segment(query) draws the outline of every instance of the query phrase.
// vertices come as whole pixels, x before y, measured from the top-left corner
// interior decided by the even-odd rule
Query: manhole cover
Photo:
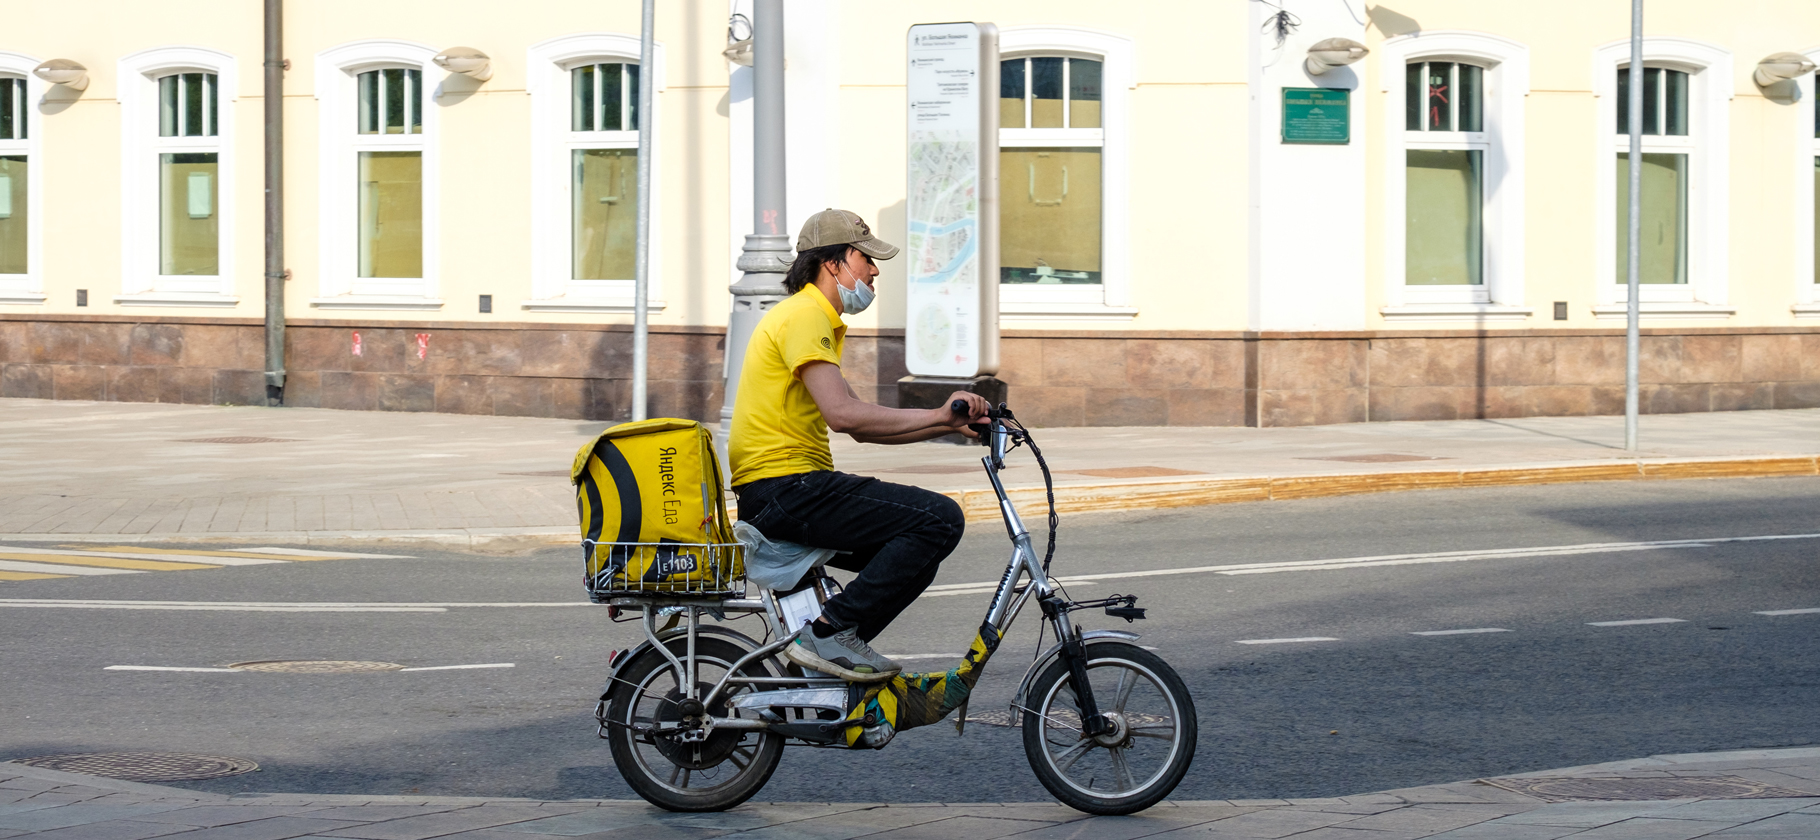
[[[1380,454],[1372,454],[1341,456],[1297,458],[1299,460],[1312,460],[1357,463],[1384,463],[1435,460],[1450,460],[1447,458],[1387,453]]]
[[[340,673],[364,673],[394,671],[402,669],[402,665],[391,663],[368,661],[319,660],[272,660],[236,663],[227,666],[237,670],[259,672],[321,674]]]
[[[236,436],[178,440],[173,442],[200,443],[240,444],[259,444],[285,442],[294,442],[294,439],[285,439],[262,437]]]
[[[1704,799],[1755,799],[1812,797],[1814,793],[1791,790],[1736,776],[1707,776],[1703,777],[1601,778],[1551,777],[1483,779],[1483,783],[1551,802],[1594,801],[1644,801],[1691,798]]]
[[[239,758],[181,753],[124,752],[43,756],[16,760],[14,763],[61,771],[121,780],[143,782],[161,782],[210,779],[246,773],[259,769],[255,762]]]
[[[988,711],[969,715],[966,721],[983,725],[1005,727],[1010,726],[1010,711]],[[1126,718],[1129,725],[1138,726],[1146,726],[1167,723],[1168,719],[1161,716],[1139,713],[1128,713]],[[1071,709],[1066,709],[1051,713],[1050,718],[1058,724],[1078,728],[1080,724],[1078,712]]]

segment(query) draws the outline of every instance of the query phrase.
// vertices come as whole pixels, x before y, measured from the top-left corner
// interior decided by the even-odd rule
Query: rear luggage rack
[[[583,539],[582,544],[585,573],[584,583],[592,603],[605,604],[615,599],[638,597],[708,596],[742,598],[746,592],[740,543],[691,543],[667,542],[647,543],[599,542]]]

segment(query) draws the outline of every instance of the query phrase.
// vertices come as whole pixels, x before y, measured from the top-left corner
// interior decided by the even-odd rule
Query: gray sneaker
[[[898,663],[873,651],[866,642],[858,638],[855,628],[847,628],[825,638],[816,636],[810,626],[805,625],[785,650],[786,657],[805,667],[834,674],[849,681],[860,682],[884,681],[901,672],[902,668]]]

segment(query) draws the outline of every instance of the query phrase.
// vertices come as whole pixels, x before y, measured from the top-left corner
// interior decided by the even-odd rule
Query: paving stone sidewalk
[[[1464,782],[1323,799],[1168,802],[1131,817],[1093,817],[1050,802],[973,804],[751,803],[720,814],[673,814],[637,801],[554,801],[396,796],[316,796],[305,794],[207,794],[8,764],[0,764],[0,836],[84,840],[286,840],[290,838],[364,838],[368,840],[535,840],[540,837],[657,839],[726,837],[751,840],[879,838],[1082,840],[1288,838],[1292,840],[1686,840],[1712,838],[1812,840],[1820,837],[1820,747],[1662,756],[1530,774],[1526,777],[1660,781],[1743,780],[1779,798],[1551,802],[1480,782]]]
[[[475,545],[547,542],[573,538],[575,510],[566,472],[576,448],[609,424],[570,420],[434,414],[0,399],[0,534],[13,539],[140,541],[257,540],[295,544],[393,541]],[[1816,474],[1820,451],[1820,409],[1646,416],[1641,420],[1641,451],[1624,451],[1622,417],[1592,417],[1380,423],[1266,429],[1142,427],[1036,429],[1036,435],[1061,491],[1095,509],[1289,497],[1324,482],[1334,492],[1358,492],[1478,483],[1522,483],[1543,475],[1613,478],[1660,475],[1721,475]],[[978,462],[981,450],[936,442],[896,447],[857,444],[837,435],[833,447],[839,468],[959,495],[987,487]],[[1033,460],[1019,452],[1004,476],[1009,487],[1038,488],[1042,480]]]

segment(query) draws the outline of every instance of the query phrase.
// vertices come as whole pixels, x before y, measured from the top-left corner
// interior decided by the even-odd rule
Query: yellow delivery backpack
[[[570,473],[577,490],[588,593],[598,602],[612,594],[639,593],[728,592],[744,577],[743,565],[724,502],[721,474],[710,431],[697,421],[659,418],[613,426],[578,451]]]

